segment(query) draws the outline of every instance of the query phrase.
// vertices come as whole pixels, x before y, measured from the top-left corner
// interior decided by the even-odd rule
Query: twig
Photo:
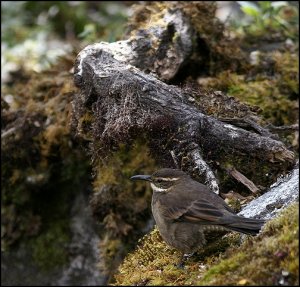
[[[180,169],[180,167],[175,154],[173,150],[170,151],[170,152],[173,159],[175,165],[177,169]]]
[[[195,165],[195,169],[198,169],[199,173],[204,175],[206,179],[205,183],[212,189],[212,191],[216,193],[217,194],[219,194],[219,188],[217,180],[214,174],[211,169],[203,159],[200,154],[199,150],[198,148],[191,151],[190,154]]]
[[[245,186],[254,194],[258,193],[260,191],[258,187],[250,180],[245,176],[233,167],[226,169],[227,173],[237,180],[237,181],[241,183]]]
[[[299,130],[299,125],[297,124],[281,126],[275,126],[271,124],[267,125],[266,128],[268,128],[268,129],[273,131],[280,132],[291,131],[291,132]]]

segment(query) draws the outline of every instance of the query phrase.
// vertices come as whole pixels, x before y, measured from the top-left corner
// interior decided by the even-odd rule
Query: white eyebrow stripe
[[[165,188],[160,188],[156,186],[152,183],[150,183],[150,184],[152,188],[155,192],[164,192],[169,190],[169,188],[163,189]]]
[[[167,178],[159,177],[161,178],[156,178],[156,180],[169,181],[175,181],[179,179],[180,178]]]

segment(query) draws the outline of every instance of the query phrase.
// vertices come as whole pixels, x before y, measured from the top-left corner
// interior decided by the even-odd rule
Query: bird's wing
[[[225,209],[215,205],[203,199],[199,199],[192,201],[187,205],[183,202],[180,204],[173,204],[175,205],[170,204],[164,205],[163,213],[165,217],[171,220],[178,221],[182,221],[194,223],[207,224],[215,224],[222,225],[227,224],[231,222],[232,218]]]

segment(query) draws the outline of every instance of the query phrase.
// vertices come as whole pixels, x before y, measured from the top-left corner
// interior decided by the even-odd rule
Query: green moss
[[[287,209],[278,217],[267,223],[262,233],[257,237],[246,240],[237,250],[233,249],[227,251],[225,258],[221,260],[207,272],[199,283],[201,284],[218,285],[236,285],[244,279],[251,285],[277,285],[279,280],[282,276],[282,271],[288,272],[288,278],[285,280],[290,284],[297,285],[299,281],[299,273],[298,269],[299,265],[298,234],[298,227],[299,203],[292,205]]]
[[[158,283],[163,286],[168,285],[257,285],[277,285],[280,279],[291,285],[299,285],[299,271],[298,226],[299,204],[295,203],[287,208],[277,217],[267,223],[260,234],[255,237],[247,236],[241,245],[238,233],[230,233],[214,241],[201,250],[186,263],[185,269],[179,269],[175,266],[180,258],[179,252],[167,246],[162,240],[156,229],[144,237],[136,251],[128,255],[120,267],[116,276],[116,285],[154,285]],[[288,275],[282,280],[283,272]]]
[[[294,54],[289,51],[281,52],[275,51],[268,53],[261,53],[259,57],[259,64],[248,69],[247,73],[241,74],[234,73],[230,71],[223,71],[214,78],[210,78],[205,81],[201,81],[201,85],[207,88],[211,88],[221,90],[231,96],[235,97],[242,102],[254,106],[258,106],[261,110],[260,114],[266,122],[269,122],[275,125],[285,125],[294,124],[298,117],[298,109],[297,100],[299,93],[298,67],[299,63],[299,58],[297,54]]]
[[[292,99],[297,95],[299,95],[299,58],[297,53],[292,53],[288,51],[282,53],[277,51],[272,53],[272,58],[274,61],[274,71],[280,75],[276,83],[278,86],[279,90],[282,94],[287,96],[287,98]]]
[[[145,228],[147,225],[151,216],[151,200],[152,192],[150,187],[140,182],[134,182],[129,180],[132,175],[139,174],[152,174],[156,168],[154,161],[149,155],[148,145],[141,139],[135,141],[131,147],[124,144],[120,145],[118,151],[113,154],[107,159],[99,159],[95,167],[95,177],[93,183],[94,193],[91,200],[91,204],[94,216],[104,227],[103,237],[99,248],[100,254],[100,268],[102,272],[109,273],[116,268],[127,252],[133,249],[138,238],[146,232]]]
[[[168,246],[162,239],[157,229],[156,228],[140,241],[139,246],[134,253],[128,255],[119,269],[119,272],[116,276],[116,285],[136,285],[141,284],[152,285],[156,285],[159,283],[162,285],[182,285],[193,284],[199,273],[198,261],[211,261],[216,256],[230,246],[239,242],[239,235],[236,234],[227,236],[221,240],[216,240],[207,245],[205,249],[198,251],[194,257],[190,259],[186,266],[186,270],[179,269],[176,265],[179,263],[182,254],[176,250]]]
[[[296,103],[288,99],[288,97],[280,92],[279,86],[280,84],[273,80],[267,79],[259,80],[252,82],[245,83],[244,80],[241,82],[232,83],[228,88],[228,94],[233,96],[248,104],[259,106],[262,110],[262,115],[267,121],[271,122],[275,125],[285,125],[290,124],[295,122],[297,117],[296,112]]]
[[[61,220],[61,221],[57,223],[53,223],[53,225],[45,230],[42,234],[35,239],[30,241],[30,245],[32,252],[33,259],[38,265],[44,269],[51,269],[55,267],[65,265],[68,261],[68,256],[69,256],[67,247],[70,241],[69,226],[69,222],[65,220]]]
[[[198,39],[201,43],[198,48],[200,52],[196,57],[198,61],[200,57],[206,59],[204,65],[207,75],[214,75],[219,72],[225,70],[238,71],[242,71],[246,69],[247,65],[244,54],[240,48],[239,39],[231,39],[225,32],[225,27],[216,16],[217,6],[216,2],[199,1],[190,3],[184,2],[176,3],[177,7],[181,8],[190,20],[198,36]]]
[[[143,284],[152,285],[159,283],[163,284],[167,282],[165,276],[173,276],[177,277],[180,275],[180,271],[175,268],[173,264],[177,262],[180,255],[177,251],[167,246],[162,240],[157,229],[155,229],[144,237],[140,243],[140,247],[133,253],[126,257],[123,264],[119,269],[119,273],[116,277],[116,285],[122,284],[127,285],[135,285],[139,283]],[[162,268],[166,271],[162,275]]]

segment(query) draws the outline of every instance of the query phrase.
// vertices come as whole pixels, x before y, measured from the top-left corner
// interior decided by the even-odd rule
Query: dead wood
[[[162,24],[152,25],[136,32],[127,40],[109,44],[103,42],[88,46],[78,55],[75,65],[75,83],[81,89],[82,93],[74,102],[74,116],[77,133],[91,139],[91,145],[94,156],[99,156],[98,152],[102,150],[102,155],[118,147],[120,142],[129,142],[142,134],[155,146],[161,160],[172,157],[174,166],[174,159],[181,168],[202,175],[205,183],[209,185],[214,192],[219,193],[219,181],[215,173],[217,164],[223,160],[224,154],[229,155],[233,158],[247,157],[265,164],[277,164],[277,171],[286,169],[294,160],[294,153],[287,148],[275,135],[255,121],[250,108],[246,108],[246,116],[241,119],[237,119],[224,117],[219,119],[207,113],[205,107],[201,107],[201,101],[196,103],[194,96],[186,90],[162,81],[172,79],[180,68],[189,58],[193,50],[192,41],[184,41],[194,37],[194,32],[188,18],[179,10],[167,10]],[[198,92],[198,97],[215,99],[221,92]],[[82,126],[82,120],[88,113],[92,118],[90,126]],[[225,95],[221,95],[225,99],[224,104],[229,98]],[[235,103],[234,108],[242,106]]]

